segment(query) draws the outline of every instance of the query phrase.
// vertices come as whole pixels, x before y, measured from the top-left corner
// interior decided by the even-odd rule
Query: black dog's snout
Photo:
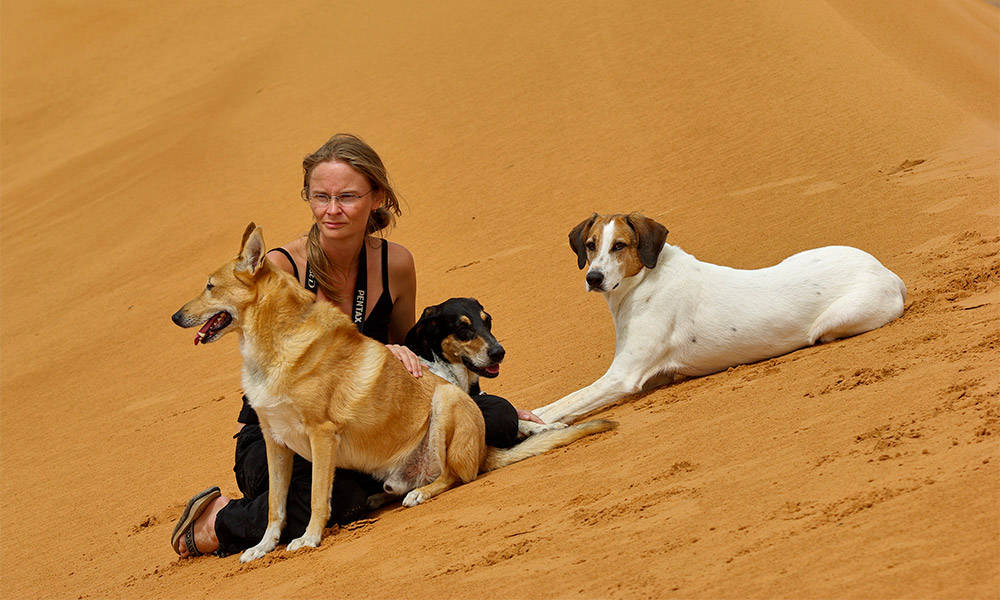
[[[487,353],[490,360],[495,363],[499,363],[504,359],[505,355],[505,350],[499,343],[489,349]]]
[[[586,281],[589,286],[593,288],[600,287],[603,282],[604,278],[603,272],[595,271],[589,271],[586,276]]]

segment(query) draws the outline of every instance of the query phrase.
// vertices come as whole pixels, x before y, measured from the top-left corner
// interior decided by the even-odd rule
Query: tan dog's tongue
[[[208,320],[198,332],[194,340],[194,344],[198,345],[203,338],[208,332],[216,320],[217,320],[217,316],[214,316]]]

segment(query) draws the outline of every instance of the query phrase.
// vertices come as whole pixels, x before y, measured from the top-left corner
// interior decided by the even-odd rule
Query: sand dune
[[[998,8],[977,0],[920,2],[843,0],[726,4],[685,1],[630,4],[509,2],[473,7],[463,3],[254,3],[4,2],[1,10],[2,160],[0,372],[2,376],[2,595],[9,598],[320,597],[907,597],[996,598],[1000,568],[1000,374],[1000,248]],[[657,390],[602,412],[621,429],[488,475],[414,509],[391,508],[327,537],[318,551],[274,555],[248,567],[233,557],[177,561],[166,540],[189,495],[214,483],[235,494],[230,455],[240,392],[235,338],[198,349],[167,319],[235,249],[244,225],[254,219],[276,245],[305,232],[311,217],[298,198],[301,158],[337,130],[359,133],[381,153],[408,205],[392,237],[417,257],[420,306],[458,295],[476,295],[493,315],[509,357],[491,390],[531,409],[593,381],[611,362],[614,335],[603,300],[585,293],[565,233],[592,212],[640,211],[668,225],[671,241],[704,260],[742,267],[762,267],[807,247],[842,243],[867,249],[906,281],[909,297],[904,317],[875,332]]]

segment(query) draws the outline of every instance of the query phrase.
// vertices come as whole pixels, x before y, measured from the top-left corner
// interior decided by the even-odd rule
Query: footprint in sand
[[[494,254],[484,257],[480,260],[474,260],[471,262],[465,264],[453,266],[446,270],[446,273],[476,265],[484,261],[489,261],[505,257],[527,251],[533,247],[533,245],[522,245],[503,250]]]
[[[965,196],[957,196],[944,200],[922,210],[922,212],[926,214],[934,214],[939,213],[956,208],[962,204],[965,200]]]
[[[834,190],[840,188],[841,184],[831,181],[824,181],[811,184],[801,193],[807,196],[814,195]]]

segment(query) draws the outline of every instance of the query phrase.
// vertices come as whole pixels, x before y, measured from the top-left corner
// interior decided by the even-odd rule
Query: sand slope
[[[998,10],[980,1],[807,1],[718,5],[689,1],[627,4],[510,2],[476,9],[453,1],[418,7],[405,3],[176,4],[4,2],[2,8],[2,204],[0,208],[2,429],[0,517],[3,597],[390,597],[997,597],[1000,568],[1000,374],[1000,194],[998,190]],[[591,212],[641,211],[668,225],[671,240],[702,259],[746,268],[769,265],[798,250],[825,244],[857,245],[877,256],[908,283],[907,311],[901,319],[875,332],[657,390],[603,412],[621,429],[489,475],[414,509],[392,508],[326,538],[320,549],[241,566],[236,557],[176,562],[166,540],[189,495],[215,482],[235,494],[230,458],[240,393],[235,337],[198,349],[167,317],[200,287],[206,273],[233,254],[247,221],[260,223],[272,245],[304,232],[310,216],[298,198],[301,157],[337,130],[360,133],[380,151],[408,203],[392,236],[417,256],[420,306],[458,295],[476,295],[489,310],[508,353],[502,377],[488,388],[524,407],[540,406],[595,379],[611,361],[614,336],[603,300],[587,294],[564,237]]]

